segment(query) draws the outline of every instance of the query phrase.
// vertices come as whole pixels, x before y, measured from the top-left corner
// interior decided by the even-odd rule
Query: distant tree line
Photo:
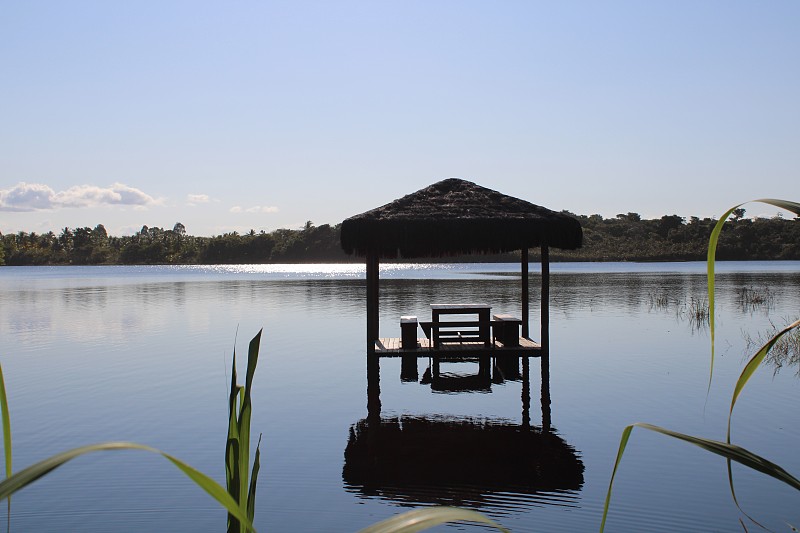
[[[109,236],[101,223],[93,228],[63,228],[59,234],[49,232],[40,234],[21,232],[0,236],[0,264],[13,265],[68,265],[133,264],[210,264],[340,262],[349,260],[340,247],[338,226],[323,225],[315,226],[310,220],[302,230],[280,229],[269,233],[251,231],[245,234],[233,232],[211,237],[189,236],[183,223],[176,223],[172,229],[144,226],[134,235],[121,237]]]
[[[581,249],[566,252],[558,251],[554,254],[558,260],[585,261],[671,261],[706,260],[708,241],[717,219],[692,217],[687,220],[677,215],[668,215],[655,219],[643,220],[638,213],[618,214],[615,218],[605,219],[599,215],[586,216],[569,213],[580,221],[584,234],[584,244]],[[745,210],[741,208],[735,210],[723,229],[719,239],[717,260],[800,260],[800,218],[786,219],[780,216],[769,218],[744,218]]]
[[[270,232],[227,233],[211,237],[188,236],[184,224],[176,223],[172,229],[144,226],[135,235],[119,237],[109,236],[104,226],[76,228],[63,228],[62,232],[0,234],[0,264],[11,265],[184,264],[317,263],[359,261],[340,250],[340,225],[315,225],[310,221],[300,230],[280,229]],[[644,221],[637,213],[620,214],[608,220],[599,215],[576,215],[566,212],[580,220],[584,233],[584,247],[574,251],[551,250],[551,259],[558,261],[676,261],[705,259],[708,239],[716,219],[691,217],[688,221],[674,214]],[[725,226],[720,237],[717,258],[723,260],[781,259],[800,260],[800,220],[779,217],[744,219],[744,209],[738,209]],[[479,261],[515,261],[519,254],[467,256],[460,260]]]

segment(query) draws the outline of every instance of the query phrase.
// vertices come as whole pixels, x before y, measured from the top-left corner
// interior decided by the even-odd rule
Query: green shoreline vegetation
[[[176,223],[172,229],[145,226],[133,236],[109,236],[104,226],[76,228],[63,228],[60,232],[0,234],[0,265],[88,265],[330,263],[361,261],[342,252],[340,244],[340,225],[315,225],[309,220],[301,230],[281,229],[270,232],[227,233],[218,236],[204,237],[188,235],[184,224]],[[687,220],[676,215],[663,216],[658,219],[642,219],[638,213],[619,214],[615,218],[605,219],[598,214],[587,216],[564,212],[577,218],[584,229],[584,246],[576,251],[552,250],[552,261],[682,261],[705,260],[709,236],[717,219],[692,217]],[[744,218],[745,209],[738,209],[726,224],[719,238],[719,260],[754,260],[769,257],[779,260],[800,260],[800,218]],[[516,261],[519,255],[512,253],[478,257],[481,262]],[[476,261],[476,256],[456,257],[456,261]]]

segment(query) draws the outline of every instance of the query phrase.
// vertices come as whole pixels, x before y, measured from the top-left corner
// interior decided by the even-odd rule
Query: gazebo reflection
[[[345,489],[371,499],[376,497],[403,504],[436,504],[510,511],[539,505],[576,506],[579,492],[583,484],[583,465],[576,451],[555,433],[535,428],[524,428],[510,421],[490,419],[453,418],[434,415],[415,416],[403,415],[391,418],[362,419],[351,427],[345,454],[343,477]]]
[[[578,452],[551,428],[549,382],[542,383],[542,425],[531,425],[529,363],[527,356],[517,360],[517,376],[522,382],[522,414],[520,423],[508,419],[452,417],[434,414],[381,416],[379,365],[371,365],[368,374],[368,416],[352,425],[344,455],[343,480],[345,489],[365,498],[381,498],[405,505],[450,505],[475,508],[502,513],[537,506],[576,506],[583,483],[584,467]],[[514,376],[512,362],[504,360],[506,373],[499,369],[496,360],[492,366],[493,376],[473,375],[474,389],[464,386],[462,390],[483,391],[501,376]],[[426,375],[432,374],[430,366],[419,381],[426,386]],[[445,392],[457,392],[458,386]]]

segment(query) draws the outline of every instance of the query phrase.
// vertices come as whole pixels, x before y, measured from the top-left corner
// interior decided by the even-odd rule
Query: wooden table
[[[481,342],[488,346],[491,342],[490,306],[486,304],[468,303],[458,303],[456,304],[431,304],[432,316],[432,339],[434,349],[439,348],[442,342]],[[443,315],[476,315],[477,320],[445,321],[440,320]],[[473,330],[468,332],[458,331],[442,331],[442,328],[459,328],[468,327],[473,328],[477,327],[477,331]]]

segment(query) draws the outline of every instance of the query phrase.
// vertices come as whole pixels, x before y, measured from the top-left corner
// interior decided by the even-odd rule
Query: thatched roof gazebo
[[[378,291],[380,259],[444,257],[468,254],[493,254],[521,250],[522,288],[522,335],[528,337],[528,248],[540,247],[542,260],[542,354],[547,354],[547,319],[549,295],[549,247],[576,249],[582,245],[582,230],[578,221],[574,218],[460,179],[450,178],[439,182],[380,207],[344,220],[341,229],[341,244],[345,252],[366,257],[367,271],[367,328],[368,346],[372,351],[378,338]]]

